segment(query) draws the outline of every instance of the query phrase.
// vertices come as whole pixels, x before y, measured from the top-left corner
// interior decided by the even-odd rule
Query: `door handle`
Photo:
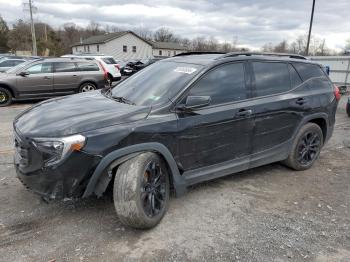
[[[307,101],[308,100],[304,98],[300,98],[298,99],[297,99],[295,103],[299,105],[302,105],[306,103]]]
[[[49,80],[52,78],[48,76],[45,76],[44,79]]]
[[[73,75],[73,77],[77,77],[77,75]]]
[[[236,114],[235,116],[240,117],[250,116],[253,112],[253,111],[249,109],[250,110],[246,109],[240,109]]]

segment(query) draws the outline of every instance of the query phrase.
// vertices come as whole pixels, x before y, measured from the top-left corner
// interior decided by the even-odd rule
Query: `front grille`
[[[15,145],[15,164],[19,165],[19,167],[24,168],[28,166],[29,164],[29,151],[27,147],[25,145],[23,141],[17,133],[15,133],[14,143]]]

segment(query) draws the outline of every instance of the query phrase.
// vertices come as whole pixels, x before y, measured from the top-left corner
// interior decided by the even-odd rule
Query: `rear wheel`
[[[299,131],[293,143],[291,152],[287,159],[284,162],[287,166],[293,169],[298,170],[305,170],[311,167],[320,154],[321,149],[323,145],[323,134],[321,128],[316,124],[312,123],[308,123],[302,127]]]
[[[88,82],[89,83],[84,83],[80,86],[79,91],[80,93],[85,92],[96,90],[97,88],[95,84]]]
[[[10,105],[12,102],[12,95],[10,91],[4,88],[1,88],[0,86],[0,107],[2,107]]]
[[[169,202],[169,178],[166,166],[160,157],[156,153],[147,152],[129,160],[122,164],[118,169],[115,177],[113,194],[116,211],[119,218],[122,223],[131,227],[143,229],[151,228],[157,225],[163,217],[167,210]]]

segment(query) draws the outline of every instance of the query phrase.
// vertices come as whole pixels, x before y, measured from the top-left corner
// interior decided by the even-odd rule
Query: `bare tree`
[[[285,53],[288,52],[288,45],[286,40],[283,40],[283,41],[279,43],[273,48],[273,52],[281,53]]]
[[[174,38],[174,33],[169,29],[164,27],[159,29],[155,32],[153,37],[155,41],[160,42],[173,42],[175,37]]]
[[[137,35],[146,40],[151,41],[153,37],[153,32],[150,30],[144,27],[139,27],[135,29],[134,30],[134,31]]]

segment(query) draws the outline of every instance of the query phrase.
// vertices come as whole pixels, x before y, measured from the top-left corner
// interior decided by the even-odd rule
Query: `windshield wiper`
[[[136,104],[129,100],[123,97],[113,96],[111,97],[118,102],[119,102],[132,105],[136,105]]]

